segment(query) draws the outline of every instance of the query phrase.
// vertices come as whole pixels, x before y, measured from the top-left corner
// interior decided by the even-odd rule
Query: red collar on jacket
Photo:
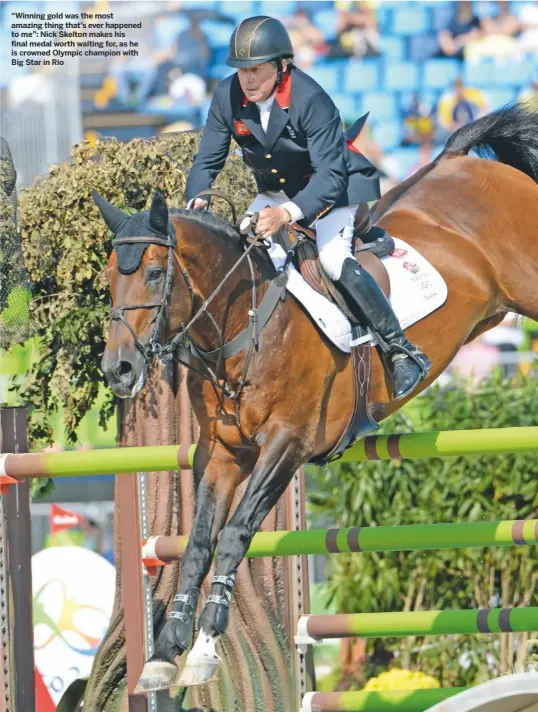
[[[287,70],[284,74],[282,81],[278,87],[275,98],[281,109],[288,109],[290,104],[292,81],[291,71]],[[244,107],[250,102],[244,94],[242,106]]]

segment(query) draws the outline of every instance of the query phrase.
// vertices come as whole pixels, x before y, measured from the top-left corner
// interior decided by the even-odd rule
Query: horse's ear
[[[116,232],[119,226],[129,214],[124,212],[101,197],[95,189],[92,189],[92,196],[99,209],[104,220],[110,230],[114,233]]]
[[[168,219],[168,210],[164,196],[161,192],[157,190],[153,197],[149,215],[149,220],[150,226],[158,232],[165,234],[167,233]]]

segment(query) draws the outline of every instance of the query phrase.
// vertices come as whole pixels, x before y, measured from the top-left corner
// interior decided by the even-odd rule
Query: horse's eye
[[[148,281],[157,281],[161,278],[163,274],[163,270],[159,268],[157,269],[151,269],[149,272],[147,277]]]

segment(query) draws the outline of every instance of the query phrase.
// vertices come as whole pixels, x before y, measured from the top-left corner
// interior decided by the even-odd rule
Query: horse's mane
[[[239,234],[232,224],[214,213],[189,209],[172,208],[169,212],[170,217],[181,217],[209,231],[217,237],[222,239],[235,248],[239,248],[239,242],[240,238]]]
[[[190,209],[184,209],[174,208],[169,211],[170,217],[178,217],[183,218],[207,230],[226,244],[242,252],[239,233],[231,223],[225,219],[211,212],[197,211]],[[252,259],[259,268],[263,276],[268,279],[272,279],[276,272],[273,264],[266,250],[262,249],[256,249],[251,252]]]

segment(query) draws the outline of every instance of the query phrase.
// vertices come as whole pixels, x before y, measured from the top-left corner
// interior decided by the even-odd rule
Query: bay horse
[[[188,371],[188,389],[201,431],[194,459],[197,494],[194,522],[183,561],[180,587],[171,612],[156,641],[155,653],[145,666],[137,690],[159,689],[173,686],[178,670],[175,659],[191,646],[200,589],[216,553],[217,563],[210,594],[200,617],[198,638],[187,658],[179,685],[207,683],[215,674],[220,661],[214,643],[227,629],[236,571],[258,527],[286,489],[296,469],[331,450],[348,423],[352,407],[352,368],[349,357],[326,339],[290,293],[275,308],[254,350],[244,349],[222,360],[210,378],[202,377],[199,369]],[[445,305],[409,329],[409,339],[421,347],[433,363],[430,375],[415,394],[429,386],[448,366],[462,345],[499,323],[509,311],[538,320],[538,111],[513,104],[456,130],[437,159],[383,197],[375,208],[373,221],[420,252],[440,272],[449,287]],[[199,351],[217,350],[247,326],[253,297],[261,299],[271,280],[255,259],[251,269],[243,259],[205,310],[203,304],[245,252],[231,224],[212,215],[186,210],[168,211],[163,198],[154,198],[151,210],[131,217],[94,194],[104,218],[116,238],[106,271],[113,302],[112,319],[102,366],[114,394],[132,398],[144,384],[151,356],[166,351],[166,345],[178,346],[189,320],[188,337]],[[374,349],[369,397],[384,418],[405,404],[393,401],[380,359]],[[235,489],[248,477],[247,491],[227,522]],[[473,148],[479,157],[468,155]]]

